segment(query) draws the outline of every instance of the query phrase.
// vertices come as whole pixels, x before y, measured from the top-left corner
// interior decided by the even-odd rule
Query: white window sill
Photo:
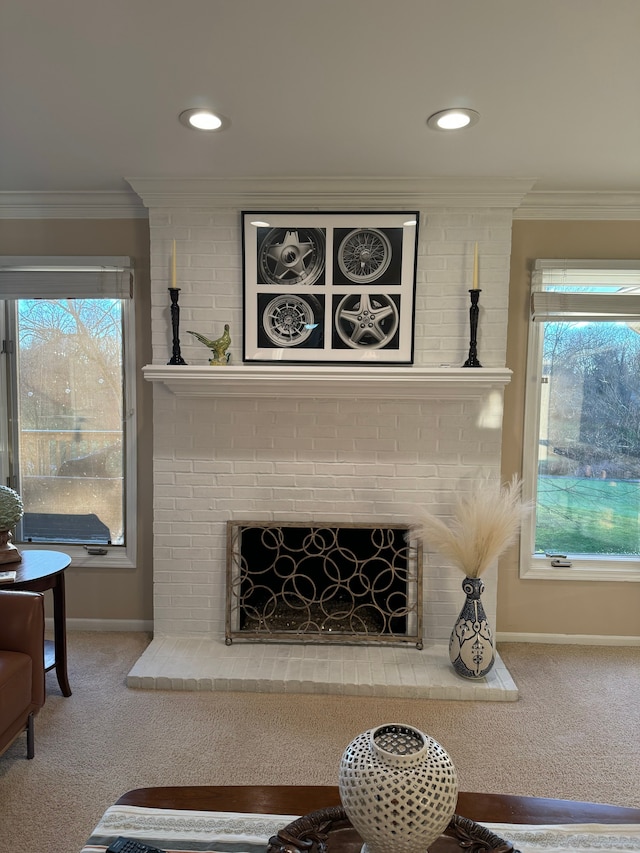
[[[533,558],[529,565],[520,565],[520,577],[527,580],[566,581],[600,581],[611,582],[615,581],[640,582],[640,560],[629,558],[621,558],[616,560],[588,559],[572,560],[572,567],[550,567],[548,558]]]
[[[71,566],[78,568],[127,568],[132,569],[136,567],[134,560],[130,559],[126,548],[122,547],[104,546],[107,550],[107,555],[93,555],[88,553],[84,546],[47,543],[26,543],[14,542],[20,552],[31,550],[41,550],[56,551],[68,554],[71,558]]]

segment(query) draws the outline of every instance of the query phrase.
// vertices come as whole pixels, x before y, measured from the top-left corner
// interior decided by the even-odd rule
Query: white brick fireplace
[[[154,640],[129,674],[130,686],[181,689],[226,689],[500,699],[516,699],[517,690],[500,658],[489,676],[478,684],[458,678],[449,667],[446,647],[451,627],[462,605],[461,575],[427,547],[424,571],[424,649],[349,646],[224,644],[226,520],[235,519],[306,521],[409,522],[418,504],[446,513],[461,482],[482,470],[499,475],[503,389],[510,375],[505,366],[509,269],[512,215],[529,183],[516,181],[447,185],[426,181],[158,181],[130,180],[150,210],[153,364],[145,368],[145,377],[154,383]],[[301,367],[242,364],[242,210],[415,210],[420,208],[415,325],[415,364],[411,367]],[[461,369],[469,348],[469,297],[475,241],[478,245],[481,294],[478,348],[482,369]],[[176,239],[182,355],[189,366],[166,366],[172,352],[168,290],[172,240]],[[230,323],[232,361],[228,368],[208,367],[209,351],[184,333],[189,328],[215,338]],[[497,574],[495,566],[487,575],[483,600],[490,620],[495,625]]]

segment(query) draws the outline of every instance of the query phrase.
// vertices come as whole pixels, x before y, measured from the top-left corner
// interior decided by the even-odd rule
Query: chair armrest
[[[45,690],[44,653],[44,631],[45,625],[44,596],[40,593],[21,591],[0,591],[0,650],[21,652],[32,657],[32,689],[33,701],[40,705],[44,704]]]

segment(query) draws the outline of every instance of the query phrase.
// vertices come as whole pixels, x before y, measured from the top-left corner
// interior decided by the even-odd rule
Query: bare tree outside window
[[[630,322],[550,322],[545,324],[542,369],[543,383],[541,391],[535,553],[589,554],[630,556],[640,554],[640,336]]]
[[[36,541],[124,543],[123,390],[123,311],[120,299],[28,299],[17,302],[18,347],[17,376],[18,440],[20,488],[25,508],[21,539]]]

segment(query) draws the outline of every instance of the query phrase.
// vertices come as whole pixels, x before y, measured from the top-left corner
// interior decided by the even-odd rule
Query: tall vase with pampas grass
[[[495,646],[492,633],[481,599],[485,587],[480,575],[514,542],[524,519],[530,512],[531,506],[521,500],[521,480],[516,476],[504,486],[496,479],[482,476],[472,483],[470,490],[463,491],[457,496],[453,517],[449,525],[433,514],[425,510],[419,511],[413,530],[427,546],[431,546],[450,559],[465,576],[462,585],[466,600],[451,633],[449,648],[450,660],[456,672],[463,677],[473,679],[485,677],[495,663]]]

